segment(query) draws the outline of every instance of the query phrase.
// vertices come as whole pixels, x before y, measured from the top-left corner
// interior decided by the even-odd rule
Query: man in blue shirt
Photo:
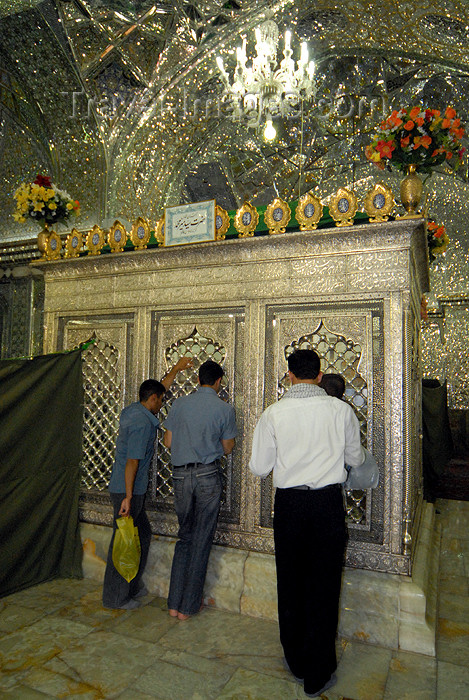
[[[169,615],[185,621],[200,610],[203,598],[203,591],[209,555],[216,527],[222,492],[222,481],[219,458],[232,452],[237,433],[234,408],[217,396],[224,372],[220,365],[212,361],[207,361],[199,368],[199,380],[200,386],[196,392],[178,399],[174,403],[164,424],[165,429],[164,444],[171,449],[175,506],[179,524],[179,531],[172,566],[168,603]]]
[[[171,385],[177,373],[191,365],[191,359],[183,357],[160,382],[152,379],[144,380],[139,389],[139,401],[132,404],[122,410],[116,447],[115,460],[109,486],[110,495],[114,510],[113,533],[109,549],[103,588],[103,607],[118,609],[133,609],[139,607],[139,602],[135,599],[146,594],[147,590],[141,580],[146,563],[151,539],[151,528],[144,507],[149,475],[149,470],[152,459],[157,428],[160,422],[156,416],[162,405],[164,395]],[[138,530],[141,548],[141,556],[138,574],[129,584],[115,568],[112,559],[112,552],[118,517],[127,517],[131,515]]]

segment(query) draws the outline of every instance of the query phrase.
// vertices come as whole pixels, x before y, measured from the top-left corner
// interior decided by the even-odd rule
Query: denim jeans
[[[147,560],[151,539],[151,528],[145,510],[145,495],[132,495],[130,513],[138,530],[141,548],[141,556],[139,569],[135,578],[129,583],[121,576],[114,566],[112,559],[112,551],[115,533],[117,529],[116,519],[118,518],[122,501],[125,497],[125,493],[110,493],[110,497],[113,504],[114,513],[113,526],[113,533],[109,548],[103,587],[103,606],[110,608],[118,608],[129,601],[143,586],[141,580]]]
[[[185,615],[192,615],[198,612],[201,607],[208,560],[217,522],[222,491],[222,481],[218,460],[210,464],[184,467],[173,467],[173,483],[175,498],[175,507],[179,524],[178,540],[176,544],[172,566],[168,602],[168,608],[177,610]]]

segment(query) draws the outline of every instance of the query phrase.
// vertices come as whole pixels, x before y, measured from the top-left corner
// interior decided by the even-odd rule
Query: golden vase
[[[417,211],[422,196],[423,184],[416,172],[417,167],[415,163],[408,165],[408,175],[401,181],[400,190],[401,201],[407,213],[401,218],[416,218],[422,216]]]
[[[43,257],[46,257],[47,244],[51,231],[47,222],[45,222],[43,230],[38,234],[37,243],[38,248],[41,253]]]

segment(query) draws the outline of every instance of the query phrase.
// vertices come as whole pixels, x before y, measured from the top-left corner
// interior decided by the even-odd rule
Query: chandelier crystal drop
[[[315,63],[309,60],[307,44],[302,42],[300,58],[295,62],[291,45],[291,32],[286,30],[284,40],[283,58],[278,65],[277,59],[279,32],[277,24],[272,20],[266,20],[255,29],[256,45],[256,55],[249,63],[246,51],[247,42],[244,38],[242,46],[237,48],[237,64],[231,79],[220,56],[216,58],[224,85],[224,100],[230,102],[232,118],[239,120],[247,117],[247,125],[252,128],[260,128],[261,124],[277,116],[285,117],[299,112],[301,101],[314,97],[315,89],[314,77]]]

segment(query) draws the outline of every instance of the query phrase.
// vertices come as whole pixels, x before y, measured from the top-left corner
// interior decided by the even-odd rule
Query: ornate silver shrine
[[[272,480],[258,481],[248,471],[252,434],[259,415],[266,406],[280,398],[286,387],[286,356],[297,347],[314,347],[322,358],[322,370],[340,372],[346,380],[346,398],[356,410],[360,422],[363,442],[372,452],[380,465],[380,483],[378,489],[346,493],[350,538],[347,561],[350,566],[394,573],[410,574],[414,540],[418,530],[421,495],[420,396],[420,299],[428,287],[428,264],[424,229],[420,220],[405,220],[267,237],[253,237],[172,248],[133,251],[123,254],[36,263],[45,273],[45,353],[72,348],[94,335],[97,341],[83,353],[85,400],[82,519],[91,523],[111,524],[111,510],[106,489],[110,474],[120,409],[136,399],[139,383],[149,377],[160,378],[184,353],[194,357],[194,369],[178,376],[167,397],[163,416],[174,399],[193,390],[197,384],[197,368],[206,358],[222,363],[227,371],[222,395],[235,406],[239,432],[235,452],[224,462],[225,492],[216,538],[218,545],[272,552]],[[176,535],[169,456],[158,434],[151,475],[148,508],[154,533]]]

